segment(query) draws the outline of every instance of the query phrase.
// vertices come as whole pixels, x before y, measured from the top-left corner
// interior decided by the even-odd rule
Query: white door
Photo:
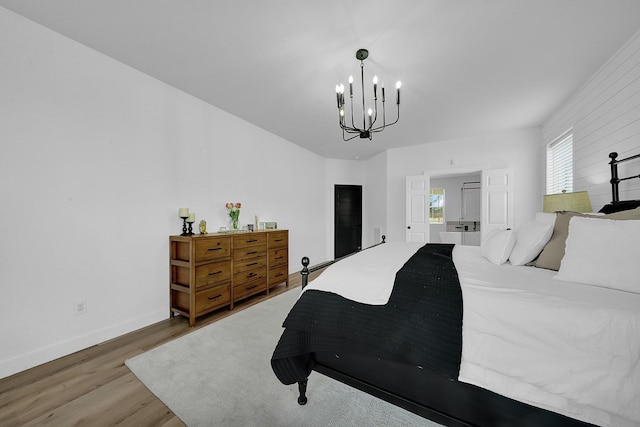
[[[429,242],[429,194],[430,176],[424,175],[418,176],[410,176],[406,177],[406,241],[411,242]]]
[[[504,169],[482,170],[482,196],[481,235],[485,236],[487,232],[493,229],[498,228],[502,229],[513,228],[513,171],[509,168]]]

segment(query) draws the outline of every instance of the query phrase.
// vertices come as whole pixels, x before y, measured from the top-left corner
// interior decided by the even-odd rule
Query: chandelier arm
[[[344,132],[351,133],[359,133],[362,131],[359,129],[353,128],[346,126],[341,126],[341,127]]]
[[[343,128],[343,141],[349,141],[357,137],[359,135],[357,134],[351,137],[347,138],[345,138],[345,133]]]
[[[397,117],[395,121],[391,123],[383,125],[383,126],[373,129],[372,132],[377,132],[381,131],[386,127],[396,124],[399,120],[399,107],[398,105]]]
[[[382,105],[383,114],[382,112],[383,121],[382,126],[379,126],[371,129],[371,132],[379,132],[383,130],[387,126],[386,121],[386,112],[385,103],[383,100]],[[377,117],[377,113],[376,111],[376,115]]]
[[[357,129],[355,125],[354,118],[353,98],[353,96],[351,93],[350,99],[351,117],[352,126],[350,127],[353,129]]]
[[[369,127],[369,131],[373,129],[373,126],[376,122],[378,117],[377,112],[377,97],[374,97],[374,114],[373,119]],[[384,125],[384,102],[383,104],[383,127]]]

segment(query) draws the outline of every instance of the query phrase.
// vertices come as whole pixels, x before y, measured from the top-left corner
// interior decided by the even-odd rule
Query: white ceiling
[[[640,29],[640,0],[269,0],[0,0],[0,5],[26,17],[327,158],[364,159],[390,148],[539,125]],[[335,85],[360,72],[355,53],[358,48],[367,48],[371,54],[364,64],[367,83],[375,72],[386,85],[388,99],[396,79],[403,81],[400,123],[374,135],[373,141],[356,139],[344,143],[337,124]]]

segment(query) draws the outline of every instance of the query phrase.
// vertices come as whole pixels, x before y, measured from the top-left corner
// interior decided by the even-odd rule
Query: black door
[[[361,249],[362,231],[362,186],[354,185],[335,185],[335,206],[334,251],[334,257],[337,258],[350,254]]]

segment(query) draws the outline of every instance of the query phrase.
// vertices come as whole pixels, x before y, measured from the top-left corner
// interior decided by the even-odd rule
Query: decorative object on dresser
[[[229,217],[230,217],[231,221],[231,227],[234,231],[238,229],[238,222],[240,213],[241,203],[226,203],[225,207],[227,208]]]
[[[193,224],[195,221],[195,213],[191,212],[189,212],[189,215],[186,221],[188,225],[188,235],[193,235]]]
[[[226,306],[232,309],[235,302],[262,292],[268,293],[271,288],[282,283],[289,285],[288,274],[288,230],[272,230],[255,232],[206,234],[182,236],[170,236],[170,317],[177,313],[188,317],[190,325],[194,326],[197,317]]]
[[[189,217],[189,209],[187,208],[179,208],[179,217],[183,219],[182,237],[183,236],[188,236],[187,220]]]

